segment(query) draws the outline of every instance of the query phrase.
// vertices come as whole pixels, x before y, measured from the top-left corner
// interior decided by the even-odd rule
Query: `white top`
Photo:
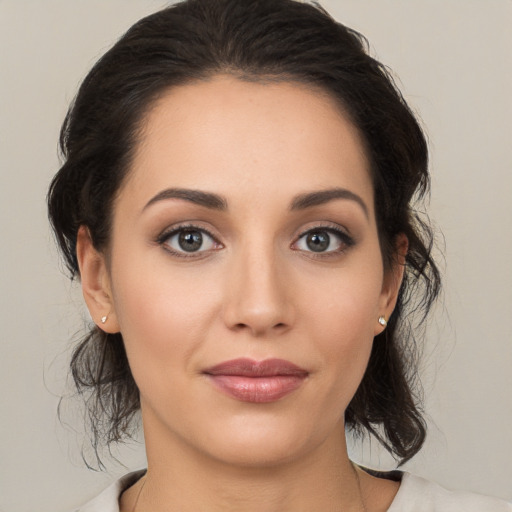
[[[512,512],[512,504],[498,499],[467,492],[453,492],[445,489],[435,483],[409,473],[403,472],[401,484],[388,512]],[[119,512],[118,500],[121,494],[143,476],[146,470],[140,470],[126,475],[115,482],[94,499],[73,512]]]

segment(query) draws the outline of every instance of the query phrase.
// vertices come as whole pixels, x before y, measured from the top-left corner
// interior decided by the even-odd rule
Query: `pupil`
[[[330,240],[328,233],[324,231],[325,232],[318,232],[310,233],[307,237],[307,242],[308,248],[315,252],[321,252],[328,248]]]
[[[188,252],[192,252],[196,251],[201,248],[202,242],[202,234],[198,231],[185,231],[179,234],[179,244],[182,249]]]

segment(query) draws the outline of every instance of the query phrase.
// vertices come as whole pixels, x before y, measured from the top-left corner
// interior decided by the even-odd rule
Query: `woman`
[[[73,353],[72,370],[79,392],[90,393],[88,404],[95,441],[117,442],[129,433],[132,416],[141,409],[149,469],[126,476],[81,510],[161,511],[176,510],[352,510],[356,511],[510,510],[504,502],[474,495],[450,493],[412,475],[372,473],[352,464],[347,455],[345,429],[372,432],[401,463],[416,455],[425,438],[425,426],[410,378],[414,368],[410,354],[412,310],[426,313],[439,292],[439,274],[432,259],[430,230],[415,215],[410,200],[428,191],[427,150],[422,131],[382,66],[366,54],[361,36],[335,22],[319,8],[289,0],[189,0],[139,21],[96,65],[84,81],[64,124],[61,141],[65,162],[50,187],[49,207],[52,224],[72,275],[80,277],[85,300],[97,326]]]

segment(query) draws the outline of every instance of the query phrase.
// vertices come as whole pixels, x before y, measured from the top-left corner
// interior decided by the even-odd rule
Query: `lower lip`
[[[274,376],[262,377],[253,377],[225,375],[210,375],[209,377],[216,387],[226,394],[240,401],[255,403],[267,403],[276,401],[291,393],[301,386],[305,377],[293,375]]]

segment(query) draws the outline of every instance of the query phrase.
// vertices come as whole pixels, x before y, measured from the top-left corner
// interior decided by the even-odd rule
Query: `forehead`
[[[171,187],[197,188],[234,196],[243,192],[273,190],[274,195],[282,193],[283,197],[313,189],[318,190],[335,186],[348,188],[366,197],[371,208],[373,194],[368,163],[361,137],[340,106],[330,95],[319,89],[293,82],[264,83],[243,81],[229,76],[218,76],[211,79],[171,88],[156,101],[144,119],[139,140],[126,184],[144,201],[160,189]]]

